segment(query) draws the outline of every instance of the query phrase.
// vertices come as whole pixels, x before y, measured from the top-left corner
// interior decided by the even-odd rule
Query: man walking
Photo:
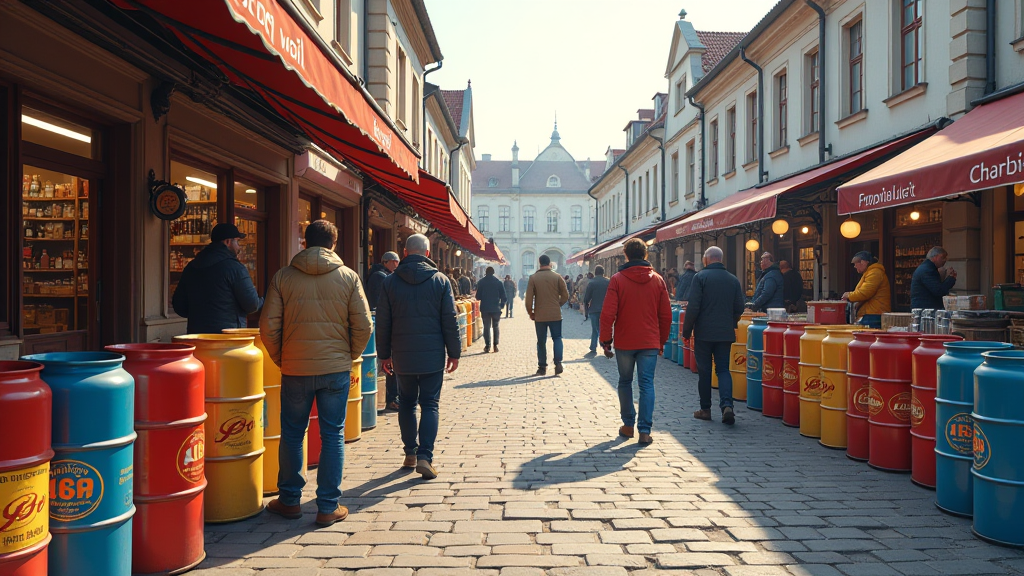
[[[294,257],[289,266],[278,271],[271,281],[260,323],[260,335],[270,359],[282,370],[281,439],[278,482],[280,496],[268,504],[269,512],[291,519],[301,519],[300,500],[305,479],[302,473],[303,445],[314,399],[318,407],[322,453],[317,474],[317,525],[328,526],[347,517],[349,511],[339,503],[345,452],[343,434],[353,359],[360,357],[371,337],[370,310],[356,272],[346,267],[334,250],[338,232],[336,226],[325,220],[318,220],[308,226],[304,234],[307,248]]]
[[[601,317],[609,281],[605,276],[605,271],[603,265],[597,265],[594,271],[594,278],[589,281],[583,297],[583,304],[585,308],[585,313],[589,318],[592,330],[589,352],[583,357],[590,358],[595,357],[599,338]]]
[[[722,263],[723,251],[718,246],[712,246],[705,251],[703,258],[704,269],[694,277],[690,290],[683,328],[683,337],[687,339],[695,335],[695,357],[698,364],[700,409],[694,412],[694,418],[711,421],[711,383],[712,365],[717,374],[719,382],[720,407],[722,411],[722,422],[731,425],[735,420],[732,395],[732,380],[729,372],[731,345],[735,340],[735,329],[744,310],[743,292],[738,279],[728,271]]]
[[[504,285],[494,274],[494,267],[487,266],[485,276],[477,284],[476,299],[480,301],[480,312],[483,323],[483,335],[485,343],[484,353],[490,353],[492,340],[491,333],[493,326],[493,338],[494,352],[498,353],[499,335],[499,325],[502,311],[506,303],[506,294]]]
[[[515,282],[511,279],[511,275],[506,275],[503,284],[506,295],[506,318],[512,318],[514,299],[517,294],[517,287]]]
[[[546,341],[549,330],[553,344],[553,357],[556,375],[563,373],[562,359],[563,353],[561,308],[568,300],[569,296],[565,280],[551,269],[550,257],[542,254],[539,259],[539,270],[530,277],[526,291],[525,300],[526,309],[529,316],[535,323],[537,339],[538,369],[535,376],[544,376],[546,372]]]
[[[472,282],[460,269],[455,269],[455,275],[458,283],[459,293],[463,296],[471,296],[473,291]]]
[[[436,478],[437,472],[432,463],[439,421],[438,407],[444,372],[452,373],[458,368],[461,348],[456,309],[451,284],[429,258],[429,240],[425,235],[415,234],[406,239],[404,258],[394,273],[384,281],[377,311],[376,343],[384,371],[389,374],[396,374],[399,388],[399,421],[405,456],[402,468],[413,468],[426,479]],[[418,403],[421,411],[421,420],[417,429],[416,407]]]
[[[388,276],[392,274],[399,264],[400,260],[398,255],[394,252],[389,251],[383,255],[380,262],[372,267],[367,278],[367,297],[372,311],[375,311],[382,283]],[[398,390],[396,377],[385,374],[385,410],[398,411]]]
[[[184,268],[179,282],[172,297],[172,307],[178,315],[188,319],[187,332],[191,334],[206,333],[220,334],[223,329],[248,327],[246,316],[259,310],[263,305],[263,299],[259,297],[247,269],[236,257],[241,249],[238,240],[246,237],[234,224],[220,223],[211,230],[211,243],[205,248]]]
[[[779,260],[779,266],[783,279],[783,296],[784,304],[788,312],[793,313],[797,313],[800,307],[800,303],[803,299],[803,280],[799,272],[793,269],[788,261],[784,260]]]
[[[639,432],[638,444],[647,445],[653,442],[651,433],[655,400],[654,377],[657,360],[670,336],[672,315],[667,288],[661,275],[656,272],[647,260],[647,245],[637,237],[625,242],[623,249],[627,262],[610,280],[600,318],[600,340],[605,350],[609,350],[614,342],[619,375],[618,390],[621,417],[623,425],[619,430],[620,437],[633,438],[635,425]],[[639,418],[633,402],[633,380],[635,368],[639,389]]]
[[[519,281],[518,288],[518,292],[521,298],[525,301],[526,297],[526,292],[528,285],[528,278],[524,275]]]
[[[770,308],[784,308],[783,287],[783,277],[779,265],[775,264],[771,253],[765,252],[761,256],[760,265],[763,272],[761,277],[756,286],[753,302],[751,307],[754,311],[763,312]]]
[[[691,286],[692,280],[696,274],[694,263],[688,260],[684,265],[684,272],[680,276],[678,280],[675,295],[675,300],[680,301],[686,301]]]
[[[951,267],[943,280],[942,274],[948,257],[947,251],[940,246],[935,246],[928,251],[926,258],[918,267],[913,274],[911,282],[911,307],[926,309],[944,309],[943,296],[947,295],[956,283],[957,273]]]

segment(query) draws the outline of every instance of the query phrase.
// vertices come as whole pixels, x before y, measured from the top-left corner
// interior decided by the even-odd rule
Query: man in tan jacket
[[[322,449],[317,476],[317,525],[328,526],[347,517],[349,511],[339,503],[344,457],[343,434],[352,362],[362,354],[372,334],[370,309],[357,274],[345,265],[334,250],[338,235],[337,228],[325,219],[310,223],[305,232],[306,248],[274,276],[269,287],[260,321],[260,334],[269,356],[282,371],[281,410],[281,438],[278,485],[281,495],[267,506],[268,511],[290,519],[301,519],[300,499],[305,480],[301,472],[303,444],[314,398],[318,408]]]
[[[546,340],[549,329],[553,344],[553,357],[556,375],[563,373],[562,359],[563,355],[561,307],[568,301],[569,296],[565,280],[551,269],[550,259],[546,254],[539,257],[539,269],[529,279],[525,297],[525,303],[528,315],[535,323],[537,337],[538,369],[535,375],[542,376],[546,374]]]

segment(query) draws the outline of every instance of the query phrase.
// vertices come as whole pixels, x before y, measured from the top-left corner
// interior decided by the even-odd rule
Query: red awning
[[[396,135],[389,120],[379,114],[356,80],[339,68],[281,5],[279,0],[110,0],[120,8],[137,9],[149,15],[172,31],[189,48],[218,67],[232,83],[260,94],[280,115],[302,129],[322,148],[364,170],[371,168],[408,180],[416,180],[418,176],[418,155]]]
[[[778,197],[782,194],[829,181],[909,147],[932,133],[934,129],[929,128],[857,154],[840,159],[796,175],[760,187],[740,191],[705,209],[677,223],[664,225],[657,233],[657,241],[664,241],[738,226],[776,217]]]
[[[937,134],[887,162],[840,187],[838,197],[838,212],[843,215],[914,203],[1018,183],[1024,181],[1024,94],[1017,94],[977,107]]]
[[[489,240],[484,247],[484,253],[481,257],[486,260],[500,264],[506,264],[507,262],[504,257],[503,254],[496,244]]]

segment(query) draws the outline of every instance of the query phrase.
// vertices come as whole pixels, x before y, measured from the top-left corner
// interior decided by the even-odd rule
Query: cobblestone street
[[[887,474],[853,461],[738,403],[735,427],[722,426],[717,408],[714,423],[691,418],[697,406],[696,376],[665,360],[659,360],[653,446],[644,447],[619,437],[615,363],[603,357],[583,359],[589,343],[589,326],[577,312],[565,311],[565,374],[534,378],[536,363],[534,329],[518,299],[515,319],[502,321],[501,353],[483,355],[480,341],[464,354],[459,370],[445,381],[435,460],[440,476],[431,482],[400,468],[403,456],[396,414],[381,415],[377,427],[347,447],[342,502],[353,512],[347,520],[322,530],[313,525],[315,470],[309,476],[302,520],[290,521],[265,513],[249,521],[207,527],[207,559],[195,574],[206,576],[286,576],[297,575],[422,576],[474,574],[501,576],[634,576],[660,573],[740,576],[994,574],[1024,574],[1024,552],[990,545],[972,537],[970,521],[941,514],[933,504],[934,492],[912,485],[908,475]]]

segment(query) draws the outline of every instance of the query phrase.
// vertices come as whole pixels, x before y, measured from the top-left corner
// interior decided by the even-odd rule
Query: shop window
[[[309,224],[312,222],[312,204],[310,200],[305,198],[300,197],[298,207],[299,242],[299,246],[304,249],[305,245],[304,233]]]
[[[96,160],[100,159],[101,144],[98,131],[76,124],[41,111],[25,107],[22,112],[21,127],[23,141],[82,157]]]
[[[171,161],[171,182],[185,189],[187,200],[185,213],[179,218],[169,223],[169,267],[170,277],[167,297],[169,305],[184,269],[210,242],[210,234],[213,228],[218,222],[218,188],[219,178],[217,174],[176,161]]]
[[[237,255],[239,261],[245,265],[258,292],[262,293],[263,261],[265,257],[265,225],[267,217],[265,211],[265,187],[257,184],[248,183],[243,180],[236,180],[233,184],[233,202],[235,210],[235,224],[241,233],[246,235],[245,239],[240,239],[239,244],[241,249]]]

